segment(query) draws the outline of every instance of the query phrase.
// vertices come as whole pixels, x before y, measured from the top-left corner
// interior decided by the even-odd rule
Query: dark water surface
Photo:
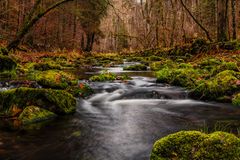
[[[155,78],[148,78],[152,73],[137,73],[127,73],[130,75],[135,75],[131,81],[124,83],[117,82],[111,83],[92,83],[90,84],[97,93],[88,99],[78,101],[77,112],[72,116],[57,119],[43,127],[36,130],[28,131],[12,131],[2,128],[0,134],[0,159],[35,160],[137,160],[148,160],[154,142],[158,139],[166,135],[182,130],[189,130],[202,128],[203,124],[207,126],[213,126],[217,129],[216,124],[223,123],[225,128],[228,124],[232,130],[236,132],[240,119],[240,110],[233,106],[222,104],[201,102],[189,99],[185,90],[178,88],[155,83]],[[112,68],[111,71],[116,72],[121,72],[116,68]]]

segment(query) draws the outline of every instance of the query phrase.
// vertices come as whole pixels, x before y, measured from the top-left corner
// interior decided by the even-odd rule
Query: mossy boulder
[[[239,77],[239,73],[230,70],[226,70],[224,71],[219,73],[214,77],[208,80],[202,81],[199,84],[193,91],[191,94],[192,95],[195,97],[199,97],[206,98],[213,100],[217,100],[216,99],[225,95],[231,95],[236,91],[240,88],[238,87],[236,83]]]
[[[74,97],[70,94],[64,91],[60,90],[44,89],[22,88],[18,88],[2,92],[0,92],[0,114],[4,116],[11,116],[9,117],[15,116],[21,111],[25,109],[28,106],[37,106],[44,109],[48,110],[58,115],[64,115],[69,114],[75,112],[76,106],[76,101]]]
[[[158,160],[177,159],[192,159],[193,155],[193,153],[198,147],[199,143],[200,143],[205,139],[207,138],[207,135],[203,133],[196,131],[192,131],[188,132],[186,131],[182,131],[177,133],[169,135],[157,141],[154,145],[151,155],[151,160]]]
[[[183,65],[177,69],[175,68],[169,68],[167,67],[162,69],[156,73],[157,78],[157,82],[162,83],[167,83],[175,85],[184,87],[191,88],[195,86],[197,82],[200,77],[200,74],[198,70],[194,69],[187,65],[188,66],[183,66]]]
[[[56,64],[50,63],[38,63],[34,64],[33,68],[36,70],[42,71],[53,70],[61,70],[61,66]]]
[[[128,80],[131,78],[126,75],[117,75],[113,73],[109,72],[102,72],[101,74],[97,75],[95,75],[89,78],[90,81],[97,82],[113,81],[118,80]]]
[[[56,117],[57,115],[52,112],[49,111],[45,109],[37,107],[38,106],[27,106],[21,113],[18,118],[18,120],[20,120],[23,125],[25,125],[39,122],[52,119]]]
[[[33,80],[37,81],[39,85],[40,85],[45,88],[60,89],[65,89],[70,86],[75,85],[77,84],[77,80],[76,80],[74,75],[62,71],[54,70],[50,70],[46,71],[40,72],[35,72],[30,75],[30,79]]]
[[[88,85],[84,83],[80,83],[79,85],[75,86],[68,87],[66,90],[69,94],[70,93],[75,97],[80,97],[84,98],[89,96],[93,94],[94,92],[92,88]]]
[[[195,159],[207,159],[211,160],[220,159],[224,160],[225,159],[237,160],[240,159],[240,139],[235,136],[235,135],[227,133],[221,132],[214,132],[216,133],[209,134],[207,138],[206,138],[199,144],[198,148],[199,148],[197,152],[195,153],[194,158]]]
[[[174,75],[173,76],[173,72],[172,69],[171,69],[167,67],[164,68],[160,70],[161,71],[156,72],[157,80],[158,83],[171,83],[172,80]]]
[[[233,135],[228,133],[222,132],[216,132],[211,134],[207,134],[196,131],[182,131],[177,133],[169,135],[157,141],[154,145],[151,155],[151,160],[156,160],[179,159],[194,159],[192,160],[207,159],[211,160],[220,159],[236,159],[236,160],[240,158],[240,139]]]
[[[15,61],[9,57],[8,56],[0,55],[0,72],[7,71],[15,70],[17,66],[17,65]]]
[[[150,69],[153,71],[158,71],[162,69],[167,67],[170,68],[176,68],[176,66],[177,64],[171,60],[169,59],[163,59],[160,61],[151,63],[150,65]]]
[[[232,101],[233,105],[240,106],[240,93],[238,94],[236,94],[233,99]]]
[[[127,70],[136,71],[146,71],[147,70],[147,66],[143,64],[135,64],[137,65],[132,65],[124,67],[123,70]]]

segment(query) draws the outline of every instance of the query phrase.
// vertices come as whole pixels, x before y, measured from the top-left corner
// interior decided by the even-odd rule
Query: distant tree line
[[[197,38],[203,38],[210,41],[224,41],[237,39],[240,33],[240,0],[123,0],[119,1],[115,0],[114,3],[117,9],[110,11],[114,13],[119,10],[118,14],[107,18],[103,29],[109,30],[104,41],[102,41],[102,50],[112,50],[133,49],[142,48],[165,47],[170,47],[176,45],[193,42],[192,41]]]
[[[240,0],[0,0],[0,41],[7,42],[7,47],[9,50],[17,48],[20,43],[37,50],[50,50],[58,48],[63,49],[78,49],[89,52],[93,50],[98,51],[116,51],[151,48],[158,47],[170,47],[192,42],[195,38],[204,38],[210,41],[225,41],[238,39],[240,32]]]

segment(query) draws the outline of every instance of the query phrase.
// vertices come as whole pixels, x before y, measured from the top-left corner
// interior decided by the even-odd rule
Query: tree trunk
[[[41,12],[37,13],[33,18],[33,14],[34,14],[36,10],[35,7],[36,5],[34,5],[33,10],[30,11],[29,15],[27,15],[27,17],[18,33],[17,34],[16,38],[8,44],[7,49],[9,51],[16,49],[22,40],[25,36],[30,30],[42,17],[48,13],[53,9],[63,4],[64,3],[71,1],[74,1],[72,0],[61,0],[51,6],[45,10]],[[39,2],[40,1],[36,1],[36,4]]]
[[[236,21],[236,0],[231,0],[232,12],[232,31],[233,31],[232,35],[232,39],[235,40],[237,39],[237,35],[236,26],[237,28]]]
[[[95,33],[87,33],[87,38],[86,47],[84,51],[87,52],[91,52],[93,47],[95,35]]]
[[[228,0],[217,0],[217,14],[218,12],[217,19],[217,40],[220,42],[227,41],[228,39]]]
[[[188,13],[194,21],[205,33],[209,41],[212,42],[212,40],[209,33],[205,27],[203,27],[203,26],[194,16],[184,3],[183,0],[180,0],[181,3],[183,7]]]
[[[176,38],[174,36],[175,34],[176,25],[177,21],[176,23],[177,16],[177,12],[175,4],[177,2],[173,2],[173,0],[171,0],[171,4],[173,12],[173,18],[172,16],[173,19],[172,24],[172,28],[170,40],[170,47],[173,47],[174,43],[174,39]]]

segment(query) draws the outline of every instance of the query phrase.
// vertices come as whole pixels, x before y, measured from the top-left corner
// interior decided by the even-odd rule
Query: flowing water
[[[235,132],[239,131],[235,128],[240,125],[240,110],[235,107],[229,105],[216,103],[210,103],[192,100],[188,98],[188,94],[184,89],[176,87],[155,83],[155,79],[150,77],[152,73],[148,72],[137,72],[127,74],[133,76],[133,80],[126,82],[111,82],[102,83],[98,82],[90,84],[96,93],[88,99],[78,101],[77,112],[72,116],[57,119],[34,130],[27,130],[12,131],[2,127],[0,134],[0,159],[35,160],[111,160],[148,160],[150,155],[153,143],[158,139],[169,134],[182,130],[206,129],[208,128],[203,126],[212,126],[216,129],[221,129],[218,124],[224,124],[223,127],[229,126]],[[113,72],[122,72],[121,68],[109,68]]]

